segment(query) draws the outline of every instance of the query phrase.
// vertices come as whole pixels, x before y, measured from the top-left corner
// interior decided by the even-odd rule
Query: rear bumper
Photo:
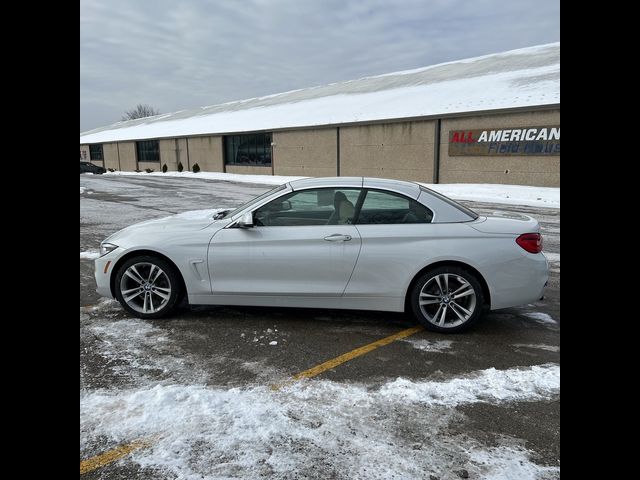
[[[492,287],[491,310],[522,305],[538,301],[544,298],[544,291],[549,277],[547,260],[542,253],[536,254],[525,253],[520,259],[512,260],[503,266],[500,270],[494,273]]]

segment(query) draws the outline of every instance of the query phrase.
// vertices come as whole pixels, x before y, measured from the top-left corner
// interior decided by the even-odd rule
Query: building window
[[[272,163],[271,158],[271,145],[272,133],[256,133],[258,134],[236,135],[232,135],[224,137],[225,151],[225,163],[228,165],[250,165],[270,167]]]
[[[89,146],[90,154],[90,160],[95,161],[93,160],[102,161],[104,160],[103,153],[103,145],[101,144],[94,144],[96,145],[91,145]]]
[[[160,162],[159,140],[151,140],[149,141],[137,141],[136,144],[137,162]]]

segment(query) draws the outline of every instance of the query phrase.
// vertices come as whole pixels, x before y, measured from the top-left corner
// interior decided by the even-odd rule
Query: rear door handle
[[[334,242],[341,241],[349,241],[353,238],[349,235],[337,234],[333,234],[323,238],[326,241]]]

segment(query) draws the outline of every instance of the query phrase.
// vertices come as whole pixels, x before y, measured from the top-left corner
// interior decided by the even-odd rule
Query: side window
[[[354,209],[362,189],[354,188],[326,188],[297,191],[281,197],[261,207],[254,212],[254,222],[256,226],[297,226],[343,224],[353,223]]]
[[[396,193],[368,190],[357,221],[358,224],[399,224],[430,223],[433,217],[431,210],[418,202]]]

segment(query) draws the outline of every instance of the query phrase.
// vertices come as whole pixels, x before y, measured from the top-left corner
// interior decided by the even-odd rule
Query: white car
[[[460,332],[478,320],[484,311],[520,305],[541,299],[548,277],[548,263],[543,254],[538,221],[522,214],[483,217],[438,193],[415,183],[393,180],[358,177],[308,178],[283,184],[234,210],[199,217],[180,215],[139,223],[113,234],[101,244],[101,256],[94,262],[98,294],[117,299],[126,311],[140,318],[167,317],[185,296],[191,305],[238,305],[351,309],[410,312],[428,329],[441,332]]]

